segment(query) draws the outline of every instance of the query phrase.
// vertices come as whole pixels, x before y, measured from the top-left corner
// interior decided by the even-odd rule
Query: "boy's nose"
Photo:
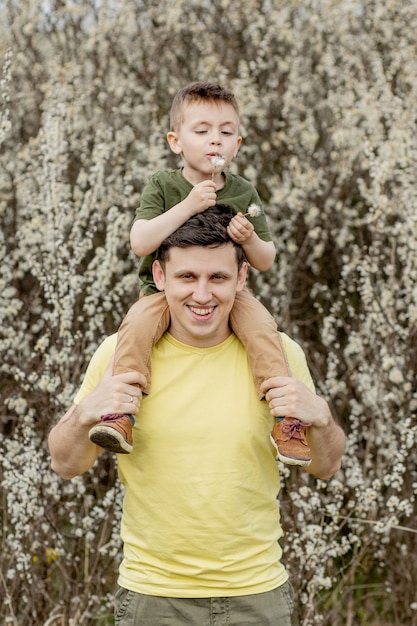
[[[211,143],[214,144],[219,145],[221,142],[221,136],[219,132],[215,131],[214,130],[211,139]]]

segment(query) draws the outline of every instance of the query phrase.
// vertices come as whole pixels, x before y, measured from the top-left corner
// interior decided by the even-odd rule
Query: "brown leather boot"
[[[311,462],[311,453],[307,442],[305,429],[312,424],[302,422],[295,418],[285,417],[283,418],[276,418],[276,422],[272,431],[272,436],[278,448],[278,457],[284,464],[303,466],[308,466]]]
[[[90,429],[89,434],[90,441],[111,452],[122,454],[127,454],[133,451],[133,441],[132,428],[135,422],[133,416],[126,414],[110,414],[102,416],[101,421]]]

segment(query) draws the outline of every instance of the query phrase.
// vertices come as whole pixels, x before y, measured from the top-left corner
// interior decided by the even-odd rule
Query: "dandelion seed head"
[[[251,217],[256,217],[260,215],[261,213],[261,209],[258,205],[253,203],[253,204],[250,205],[247,210],[247,214]]]
[[[223,156],[219,155],[212,155],[210,159],[212,165],[215,169],[223,167],[226,161],[226,160]]]

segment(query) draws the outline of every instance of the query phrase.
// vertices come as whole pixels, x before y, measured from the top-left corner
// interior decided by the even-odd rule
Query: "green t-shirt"
[[[193,185],[185,179],[181,169],[161,171],[152,176],[142,193],[140,205],[136,211],[135,220],[141,219],[150,220],[165,212],[185,199],[192,190]],[[257,192],[253,185],[240,176],[225,172],[225,184],[223,188],[217,191],[217,203],[230,206],[237,212],[245,213],[251,204],[256,204],[261,210],[260,216],[254,217],[248,217],[261,240],[268,241],[272,240],[261,201]],[[141,291],[147,295],[157,292],[152,275],[152,264],[156,257],[156,252],[140,258],[138,271],[141,282]]]

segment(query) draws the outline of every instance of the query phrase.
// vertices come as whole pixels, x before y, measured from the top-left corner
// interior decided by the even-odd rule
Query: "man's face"
[[[209,347],[220,344],[230,335],[229,314],[233,306],[236,292],[243,289],[247,273],[247,263],[243,264],[239,271],[234,247],[231,242],[220,247],[212,248],[193,246],[182,248],[174,247],[169,249],[169,257],[163,270],[159,261],[155,261],[153,268],[154,279],[157,288],[165,293],[170,310],[171,322],[169,331],[174,338],[188,345],[199,347]]]

